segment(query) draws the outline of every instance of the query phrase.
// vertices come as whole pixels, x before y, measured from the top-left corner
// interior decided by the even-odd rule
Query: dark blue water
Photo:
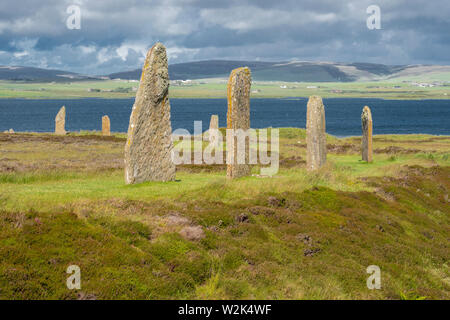
[[[391,100],[371,99],[339,98],[337,99],[324,99],[326,114],[326,127],[328,133],[339,136],[360,135],[361,130],[360,116],[363,108],[366,104],[371,108],[373,117],[375,134],[395,134],[422,133],[444,135],[450,135],[450,100]],[[12,128],[16,131],[50,132],[54,130],[54,119],[61,105],[66,105],[66,130],[70,131],[89,130],[101,130],[101,118],[104,114],[111,118],[111,131],[126,132],[128,128],[129,117],[134,99],[88,99],[52,100],[0,99],[0,132]],[[278,127],[297,127],[304,128],[306,121],[306,107],[307,99],[251,99],[251,128]],[[226,99],[171,99],[172,112],[171,116],[173,129],[183,128],[193,132],[193,121],[198,120],[203,121],[203,129],[207,130],[211,114],[218,114],[221,128],[226,126],[226,116],[227,104]]]

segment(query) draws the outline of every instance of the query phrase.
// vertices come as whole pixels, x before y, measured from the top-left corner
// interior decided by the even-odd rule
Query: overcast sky
[[[450,64],[450,0],[291,0],[160,0],[150,1],[128,0],[14,0],[0,0],[0,65],[19,65],[68,70],[88,74],[103,74],[140,68],[147,49],[156,41],[161,41],[167,46],[170,63],[214,59],[277,61],[300,60],[350,62],[369,62],[391,64]],[[368,16],[366,8],[373,3],[381,8],[381,30],[368,30],[366,23]],[[68,29],[66,23],[70,15],[66,11],[69,5],[79,5],[81,12],[81,29]]]

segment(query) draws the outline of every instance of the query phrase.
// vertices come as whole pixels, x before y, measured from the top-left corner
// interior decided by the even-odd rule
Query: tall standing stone
[[[307,168],[309,171],[316,170],[323,166],[326,161],[327,150],[326,143],[326,131],[325,112],[322,98],[318,96],[310,96],[307,106],[307,122],[306,126],[307,144]]]
[[[127,184],[141,183],[147,181],[170,181],[175,179],[176,168],[171,158],[171,154],[173,147],[171,136],[172,132],[170,119],[169,86],[168,64],[167,60],[166,49],[161,43],[156,43],[147,53],[139,87],[131,113],[125,150],[125,180]]]
[[[250,100],[251,78],[251,72],[249,68],[245,67],[246,68],[239,68],[232,71],[229,78],[227,90],[228,103],[227,120],[227,129],[233,129],[234,133],[236,133],[238,129],[246,130],[250,129]],[[248,149],[250,144],[246,142],[246,146],[244,150],[238,149],[237,137],[234,135],[230,137],[227,131],[227,152],[233,155],[233,162],[227,161],[227,177],[232,179],[250,175],[251,171],[251,167],[248,163],[249,155]],[[239,153],[245,152],[245,163],[241,164],[238,163]]]
[[[209,142],[213,145],[218,145],[219,142],[218,137],[218,132],[219,126],[218,115],[212,115],[210,120],[210,124],[208,132],[208,136]]]
[[[369,107],[365,106],[362,113],[361,117],[362,123],[362,160],[368,162],[372,162],[372,145],[373,125],[371,111]]]
[[[109,136],[111,135],[110,128],[110,118],[106,115],[102,117],[102,135],[105,136]]]
[[[65,129],[65,126],[66,110],[64,105],[59,111],[55,118],[55,134],[61,135],[65,135],[67,133]]]

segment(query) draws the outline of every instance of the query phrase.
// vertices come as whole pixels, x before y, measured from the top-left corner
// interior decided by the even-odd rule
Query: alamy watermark
[[[66,272],[67,274],[71,274],[67,279],[66,284],[68,289],[71,290],[77,289],[77,290],[81,289],[81,271],[79,266],[75,265],[71,265],[67,268]]]
[[[208,132],[209,144],[203,149],[202,121],[194,121],[193,149],[192,146],[192,136],[188,130],[184,129],[178,129],[173,132],[172,139],[175,143],[178,142],[172,152],[172,160],[175,165],[188,164],[236,164],[263,165],[260,174],[264,176],[272,176],[279,172],[279,129],[270,129],[270,141],[268,135],[268,129],[250,129],[246,130],[238,129],[226,129],[226,146],[223,142],[223,136],[220,130],[211,128]],[[224,147],[226,147],[226,159],[224,159]]]
[[[379,6],[377,5],[371,5],[366,9],[366,13],[370,15],[367,19],[366,22],[367,28],[370,30],[379,29],[377,30],[381,29],[381,10]]]
[[[379,266],[375,265],[371,265],[367,267],[366,272],[371,275],[367,278],[366,285],[367,283],[367,288],[371,290],[376,289],[378,290],[381,289],[381,270]]]
[[[72,30],[76,29],[77,30],[81,29],[81,8],[77,5],[71,5],[66,9],[66,13],[70,15],[68,17],[66,20],[66,25],[68,29]]]

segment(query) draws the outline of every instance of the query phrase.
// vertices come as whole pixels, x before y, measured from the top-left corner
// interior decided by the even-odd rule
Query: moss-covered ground
[[[48,134],[0,134],[0,299],[326,299],[449,299],[450,279],[449,266],[450,137],[419,135],[384,135],[374,137],[374,162],[369,164],[360,161],[360,137],[338,138],[328,136],[328,164],[318,172],[310,173],[305,170],[306,149],[304,129],[280,129],[280,172],[272,178],[258,176],[259,168],[253,168],[254,176],[231,181],[227,180],[225,165],[185,165],[177,167],[177,180],[169,183],[146,183],[130,186],[124,185],[123,168],[124,133],[105,138],[92,131],[60,137]],[[68,265],[78,265],[81,270],[81,290],[68,290],[66,285]],[[381,267],[381,290],[368,290],[366,269],[370,264]]]

